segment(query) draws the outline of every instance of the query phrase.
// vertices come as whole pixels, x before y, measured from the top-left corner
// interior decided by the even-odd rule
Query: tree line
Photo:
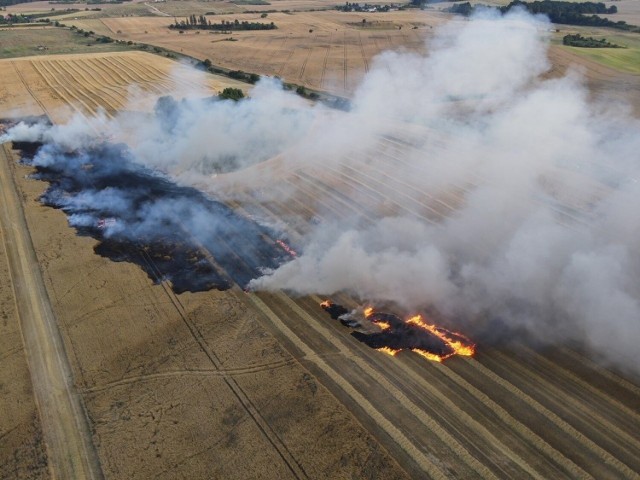
[[[579,47],[584,48],[626,48],[622,46],[608,42],[606,39],[595,39],[592,37],[585,37],[579,34],[568,34],[563,37],[563,44],[569,46]]]
[[[175,23],[169,25],[169,28],[182,30],[195,29],[222,31],[262,30],[270,30],[278,28],[273,22],[268,23],[243,21],[241,22],[237,19],[232,22],[231,21],[221,20],[220,23],[213,23],[203,15],[197,16],[193,14],[180,21],[175,20]]]
[[[640,31],[640,28],[622,21],[615,22],[594,14],[617,14],[617,6],[608,7],[602,2],[575,2],[551,0],[546,0],[530,2],[524,2],[520,0],[515,0],[505,6],[497,8],[503,14],[514,8],[523,8],[533,14],[546,14],[552,23],[561,24],[606,27],[632,31]],[[465,16],[470,16],[478,9],[492,9],[496,8],[485,5],[472,5],[468,2],[455,4],[446,11]]]
[[[21,3],[30,3],[34,1],[39,1],[37,0],[0,0],[0,7],[15,5]]]

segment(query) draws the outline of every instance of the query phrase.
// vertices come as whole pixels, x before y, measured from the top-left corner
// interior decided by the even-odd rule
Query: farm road
[[[72,381],[71,371],[54,314],[52,310],[26,223],[21,203],[14,184],[10,164],[12,158],[7,145],[0,145],[0,219],[20,321],[21,331],[30,371],[36,403],[39,411],[52,477],[62,479],[102,479],[102,474],[92,442],[88,425],[79,396],[75,393]]]

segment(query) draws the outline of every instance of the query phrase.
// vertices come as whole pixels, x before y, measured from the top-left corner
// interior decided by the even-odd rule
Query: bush
[[[235,101],[237,101],[243,98],[244,98],[244,94],[242,90],[238,88],[228,87],[226,87],[219,96],[220,99],[229,99]]]

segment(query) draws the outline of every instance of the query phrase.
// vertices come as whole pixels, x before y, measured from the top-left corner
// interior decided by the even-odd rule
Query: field
[[[577,58],[581,57],[619,72],[635,74],[636,75],[640,74],[640,35],[634,34],[611,31],[606,31],[603,29],[584,29],[573,31],[569,28],[565,28],[558,37],[558,43],[562,42],[560,36],[572,33],[579,33],[584,36],[600,39],[603,38],[610,42],[625,48],[611,49],[566,47],[561,47],[573,53]]]
[[[297,13],[293,14],[275,13],[269,14],[266,20],[272,21],[278,26],[278,30],[221,34],[187,31],[182,34],[166,27],[174,20],[158,17],[132,17],[73,21],[74,25],[118,38],[162,46],[200,59],[209,58],[213,63],[224,67],[280,77],[290,82],[341,95],[351,94],[369,68],[374,57],[385,50],[396,48],[424,51],[424,37],[433,26],[444,22],[444,16],[423,14],[411,11],[394,13],[392,21],[387,22],[378,14],[365,14],[330,12]],[[218,15],[209,17],[212,22],[227,20],[266,21],[257,14],[239,14],[231,16]],[[363,17],[377,28],[353,27],[353,23],[361,25]],[[231,37],[236,41],[227,41]]]
[[[189,31],[182,33],[166,28],[171,21],[162,17],[135,17],[77,20],[70,22],[79,27],[117,38],[161,46],[201,59],[208,58],[215,64],[226,68],[279,77],[288,82],[345,96],[352,94],[378,54],[389,49],[400,49],[419,52],[427,51],[432,28],[445,21],[446,15],[433,11],[408,11],[388,14],[321,12],[299,12],[294,14],[270,13],[266,20],[272,21],[278,26],[278,30],[223,34]],[[613,100],[627,102],[640,112],[640,94],[636,78],[638,52],[637,35],[594,29],[562,26],[554,36],[552,51],[556,73],[576,66],[583,72],[593,91]],[[578,32],[585,35],[614,39],[629,48],[613,52],[604,52],[560,46],[562,36],[572,32]],[[238,14],[229,16],[219,15],[208,17],[213,22],[228,20],[265,21],[257,14]],[[627,84],[631,88],[623,92],[610,88],[610,79]],[[368,27],[362,27],[362,19],[368,20]]]
[[[296,297],[283,291],[247,293],[236,285],[231,290],[176,294],[167,280],[151,278],[135,264],[112,261],[94,252],[97,242],[70,229],[66,215],[38,202],[47,184],[28,176],[33,170],[17,162],[19,152],[0,144],[0,412],[0,473],[1,479],[90,478],[122,479],[143,478],[446,479],[597,479],[640,478],[640,380],[599,364],[578,345],[536,348],[520,343],[481,345],[475,357],[455,357],[438,364],[409,351],[392,357],[364,345],[322,310],[318,295]],[[318,222],[356,217],[365,222],[383,212],[436,223],[456,214],[479,180],[469,171],[468,180],[432,192],[393,175],[421,153],[417,143],[428,137],[436,152],[444,133],[423,126],[389,123],[388,131],[365,148],[355,144],[350,152],[317,168],[278,156],[238,173],[219,175],[207,186],[211,193],[233,192],[229,206],[243,215],[286,226],[290,239],[301,238]],[[350,96],[381,51],[394,47],[422,53],[429,48],[430,30],[447,19],[441,12],[399,12],[386,16],[318,11],[268,14],[279,30],[233,33],[234,43],[217,34],[168,31],[166,16],[74,19],[75,26],[122,39],[162,46],[233,69],[280,76],[287,81]],[[0,31],[0,39],[11,42],[0,62],[0,119],[44,114],[55,124],[99,114],[111,119],[124,111],[148,111],[159,96],[195,93],[204,97],[234,86],[250,94],[249,84],[194,71],[165,57],[141,51],[97,51],[77,43],[66,29],[50,29]],[[601,60],[556,44],[550,50],[553,76],[578,62],[597,96],[640,104],[639,71],[627,68],[635,58]],[[559,189],[553,196],[560,219],[590,200]],[[317,1],[273,0],[271,5],[242,5],[242,9],[312,9]],[[196,2],[149,2],[162,13],[195,7]],[[260,20],[260,14],[211,15],[211,19]],[[228,2],[197,2],[199,8],[227,8]],[[335,299],[350,308],[357,306],[353,298],[339,294]],[[32,50],[34,45],[47,43],[49,51]],[[275,182],[263,172],[279,172]],[[607,35],[612,42],[627,38]],[[151,8],[139,1],[134,8]]]
[[[0,59],[5,58],[23,57],[32,55],[78,53],[83,53],[87,52],[96,53],[128,50],[126,46],[113,43],[98,43],[93,39],[88,39],[80,35],[75,34],[68,30],[52,27],[22,27],[0,28]]]
[[[134,110],[149,108],[147,94],[161,95],[182,90],[192,92],[199,92],[204,84],[209,90],[204,93],[220,92],[228,86],[247,90],[247,85],[227,78],[208,75],[203,80],[197,76],[190,80],[191,74],[185,77],[179,73],[187,69],[166,58],[142,52],[92,54],[88,56],[76,55],[39,56],[8,60],[0,60],[0,65],[5,79],[0,87],[0,110],[16,116],[47,114],[54,121],[61,121],[75,112],[94,115],[100,107],[109,118],[122,109]],[[129,88],[133,85],[141,91],[139,97]],[[176,84],[175,75],[181,75],[180,85]]]
[[[101,468],[107,478],[205,476],[232,478],[241,470],[244,477],[258,475],[262,465],[272,465],[272,478],[336,478],[344,476],[400,478],[404,475],[391,456],[397,460],[410,477],[522,478],[633,477],[640,467],[634,453],[639,446],[635,433],[640,423],[635,407],[639,391],[633,384],[589,362],[577,352],[568,349],[537,352],[521,347],[517,352],[489,348],[471,360],[453,360],[441,366],[410,354],[394,358],[379,354],[342,333],[339,323],[328,323],[316,297],[292,298],[282,294],[207,293],[174,295],[167,286],[154,286],[136,266],[111,262],[92,253],[92,240],[74,235],[61,212],[41,208],[36,200],[44,185],[26,178],[24,166],[14,172],[31,238],[72,371],[73,389],[80,393]],[[157,65],[170,61],[142,53],[117,53],[94,56],[38,57],[11,62],[17,79],[42,102],[44,111],[54,111],[57,101],[89,116],[100,106],[112,113],[126,103],[122,92],[127,82],[146,80],[146,87],[160,89],[167,77]],[[405,154],[410,137],[398,133],[346,162],[349,170],[294,171],[284,176],[282,188],[296,188],[295,203],[255,203],[250,195],[236,207],[285,219],[301,233],[308,218],[326,212],[367,215],[366,205],[343,201],[346,193],[362,199],[395,187],[389,173]],[[457,197],[442,193],[437,209],[433,199],[407,189],[413,200],[387,208],[433,219],[445,213],[441,204],[454,205]],[[110,79],[101,95],[90,96],[90,78],[116,78],[116,72],[127,71],[131,78]],[[384,170],[364,169],[373,153],[386,157]],[[41,459],[37,443],[28,454]]]

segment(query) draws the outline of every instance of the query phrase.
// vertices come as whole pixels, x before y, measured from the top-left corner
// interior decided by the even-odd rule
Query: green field
[[[629,73],[640,74],[640,35],[632,33],[620,33],[609,29],[585,28],[572,26],[570,29],[565,27],[559,32],[553,34],[551,40],[552,44],[560,46],[576,54],[622,72]],[[598,40],[603,38],[614,44],[626,47],[627,48],[587,48],[566,46],[562,45],[562,37],[569,33],[579,33],[586,37],[592,37]]]
[[[598,62],[604,65],[615,69],[624,72],[640,74],[640,48],[615,49],[607,48],[591,48],[565,47],[573,52]]]
[[[105,44],[96,42],[94,38],[89,38],[76,34],[65,28],[47,27],[8,27],[0,30],[0,58],[11,58],[36,55],[72,53],[92,53],[131,50],[127,45],[112,43]]]

